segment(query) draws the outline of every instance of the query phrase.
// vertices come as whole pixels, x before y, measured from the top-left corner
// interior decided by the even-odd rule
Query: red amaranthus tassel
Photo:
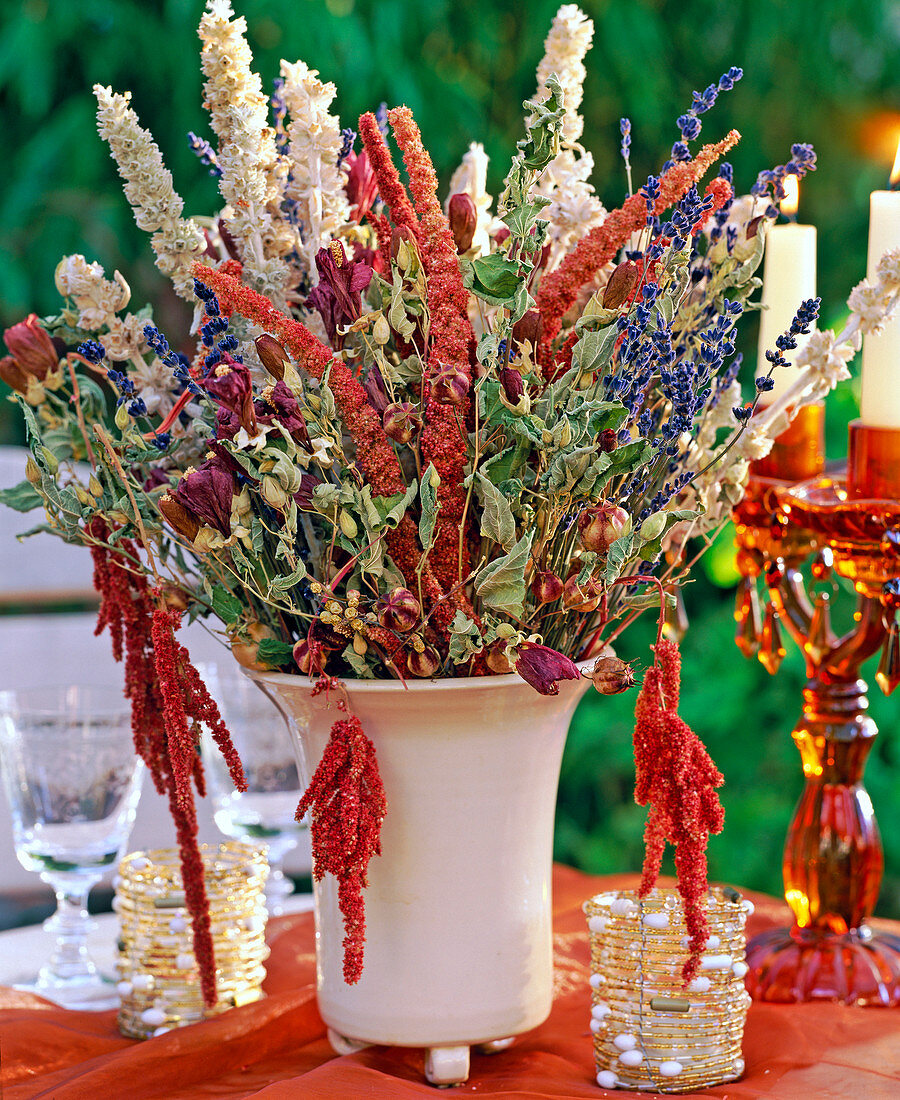
[[[367,869],[372,857],[381,853],[380,832],[386,809],[384,790],[378,770],[375,750],[356,716],[349,715],[334,723],[323,755],[296,812],[297,821],[310,811],[314,877],[320,882],[327,872],[337,878],[339,906],[344,918],[344,979],[347,984],[356,984],[362,975],[365,937],[365,910],[362,890],[368,884]],[[335,682],[324,678],[314,692],[333,686]],[[346,712],[346,703],[340,702],[337,707]]]
[[[636,704],[634,747],[636,770],[635,801],[641,805],[651,804],[645,828],[646,852],[639,895],[644,898],[656,884],[666,840],[674,845],[677,877],[689,939],[689,955],[681,973],[686,984],[696,975],[709,933],[705,900],[708,890],[706,851],[709,835],[721,832],[725,814],[715,790],[725,781],[698,738],[677,714],[680,686],[680,655],[676,643],[664,639],[656,645],[656,663],[647,672]]]
[[[628,240],[631,235],[646,225],[647,207],[643,192],[638,192],[627,199],[621,208],[611,211],[600,225],[591,230],[564,259],[558,268],[542,280],[536,298],[543,322],[543,331],[540,356],[545,375],[552,367],[550,347],[561,327],[563,317],[576,300],[579,290],[588,283]],[[700,180],[712,163],[736,144],[741,135],[733,129],[721,142],[704,146],[693,160],[676,163],[661,176],[659,197],[655,205],[655,213],[661,213],[680,200],[694,183]]]
[[[188,651],[175,640],[174,631],[180,623],[180,614],[157,602],[145,576],[129,568],[128,559],[138,560],[138,551],[132,540],[120,539],[114,551],[102,545],[90,547],[94,563],[94,583],[102,599],[96,632],[110,631],[115,659],[125,661],[125,692],[132,705],[132,728],[136,750],[146,763],[159,793],[167,796],[176,831],[186,903],[192,919],[194,953],[200,973],[203,996],[208,1006],[216,1002],[215,964],[203,865],[198,843],[196,814],[191,780],[202,796],[205,786],[194,731],[200,721],[207,724],[225,757],[237,789],[247,789],[240,762],[216,705],[189,659]],[[106,544],[111,532],[103,522],[95,518],[88,529],[95,539]]]
[[[470,349],[475,342],[468,316],[468,292],[463,284],[453,235],[437,196],[437,179],[430,156],[423,147],[420,131],[408,107],[397,107],[388,113],[410,179],[410,187],[420,221],[420,250],[427,277],[427,299],[431,319],[426,388],[425,425],[421,438],[423,460],[433,463],[442,480],[437,492],[440,507],[435,542],[429,559],[437,577],[446,590],[469,574],[468,540],[459,536],[466,496],[463,486],[467,457],[465,415],[470,401],[465,393],[460,407],[437,399],[434,382],[441,371],[455,371],[465,392],[471,384]]]

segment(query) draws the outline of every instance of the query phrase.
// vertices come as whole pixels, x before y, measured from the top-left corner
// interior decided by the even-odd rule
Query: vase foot
[[[809,929],[775,929],[757,936],[747,946],[746,960],[749,967],[745,985],[754,1000],[782,1003],[800,1003],[820,1000],[865,1006],[900,1006],[900,937],[876,931],[864,926],[857,930],[842,934]]]
[[[501,1038],[478,1044],[477,1049],[480,1054],[495,1054],[507,1050],[515,1041],[515,1036],[511,1037]]]
[[[328,1040],[334,1051],[341,1056],[355,1053],[372,1045],[363,1041],[353,1039],[342,1035],[333,1029],[329,1027],[327,1031]]]
[[[449,1087],[465,1083],[469,1077],[470,1059],[470,1049],[468,1045],[450,1047],[434,1047],[427,1050],[425,1064],[425,1077],[429,1083],[438,1087]]]

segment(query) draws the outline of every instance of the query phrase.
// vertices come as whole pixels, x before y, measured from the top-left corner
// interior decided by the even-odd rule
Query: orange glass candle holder
[[[847,494],[852,499],[900,500],[900,429],[874,427],[857,420],[850,423],[848,442]]]
[[[791,482],[806,480],[820,475],[824,469],[824,438],[825,410],[824,403],[820,402],[800,407],[787,430],[775,439],[770,454],[751,464],[751,476],[778,479]]]
[[[792,733],[801,755],[805,785],[786,839],[783,862],[785,897],[795,916],[795,925],[756,936],[747,948],[748,990],[755,999],[782,1002],[824,999],[864,1005],[900,1005],[900,938],[873,931],[868,924],[878,896],[883,869],[882,848],[872,805],[863,785],[863,769],[878,729],[867,713],[867,686],[859,676],[860,666],[881,648],[882,656],[876,679],[887,694],[900,683],[900,641],[896,616],[900,595],[891,582],[900,577],[900,556],[894,531],[900,529],[900,503],[888,500],[852,500],[842,478],[821,478],[771,490],[767,504],[777,503],[782,541],[766,536],[744,581],[763,573],[770,598],[759,642],[759,658],[772,673],[785,652],[780,637],[781,623],[804,653],[807,675],[802,717]],[[835,635],[830,625],[831,570],[853,582],[859,601],[853,628],[841,638]],[[804,557],[795,550],[805,537],[810,553],[818,545],[810,585],[799,570]],[[794,554],[778,555],[779,544],[794,548]],[[746,549],[738,564],[748,566]]]

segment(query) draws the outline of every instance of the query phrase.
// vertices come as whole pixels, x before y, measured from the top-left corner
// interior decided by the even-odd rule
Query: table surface
[[[376,1047],[338,1058],[331,1049],[315,1002],[314,918],[308,912],[281,917],[271,923],[266,999],[188,1028],[138,1043],[117,1034],[114,1013],[72,1013],[27,994],[0,987],[0,1027],[2,1100],[94,1100],[98,1097],[173,1100],[202,1097],[325,1100],[406,1100],[437,1095],[422,1079],[422,1050]],[[748,1100],[769,1097],[781,1100],[886,1100],[900,1097],[900,1016],[897,1009],[875,1009],[818,1003],[797,1006],[752,1004],[744,1038],[745,1078],[696,1095]],[[602,1090],[595,1082],[589,1021],[589,944],[581,902],[602,889],[635,887],[637,876],[592,877],[558,866],[554,875],[555,1000],[547,1023],[519,1038],[508,1051],[490,1056],[473,1053],[471,1079],[452,1094],[491,1100],[534,1100],[644,1096],[655,1094]],[[787,921],[788,911],[782,902],[748,893],[757,906],[747,925],[751,935]],[[0,936],[0,954],[13,940]],[[875,922],[897,930],[897,924]]]

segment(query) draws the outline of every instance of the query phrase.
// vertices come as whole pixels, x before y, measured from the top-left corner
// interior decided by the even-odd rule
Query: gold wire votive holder
[[[185,899],[177,849],[165,849],[131,853],[120,862],[115,904],[120,924],[117,965],[120,1006],[117,1023],[122,1034],[132,1038],[149,1038],[261,998],[268,948],[265,942],[266,907],[264,890],[268,867],[264,850],[248,844],[229,842],[217,846],[201,845],[215,959],[217,1000],[215,1006],[204,1005],[193,945],[191,922]]]
[[[681,974],[687,955],[688,940],[680,897],[674,889],[655,889],[641,900],[633,890],[598,894],[584,904],[590,934],[592,1003],[590,1028],[593,1034],[597,1081],[601,1087],[670,1093],[687,1092],[738,1079],[745,1069],[741,1051],[744,1025],[750,998],[744,987],[745,921],[754,906],[731,889],[713,888],[708,895],[709,936],[698,975],[685,988]]]

